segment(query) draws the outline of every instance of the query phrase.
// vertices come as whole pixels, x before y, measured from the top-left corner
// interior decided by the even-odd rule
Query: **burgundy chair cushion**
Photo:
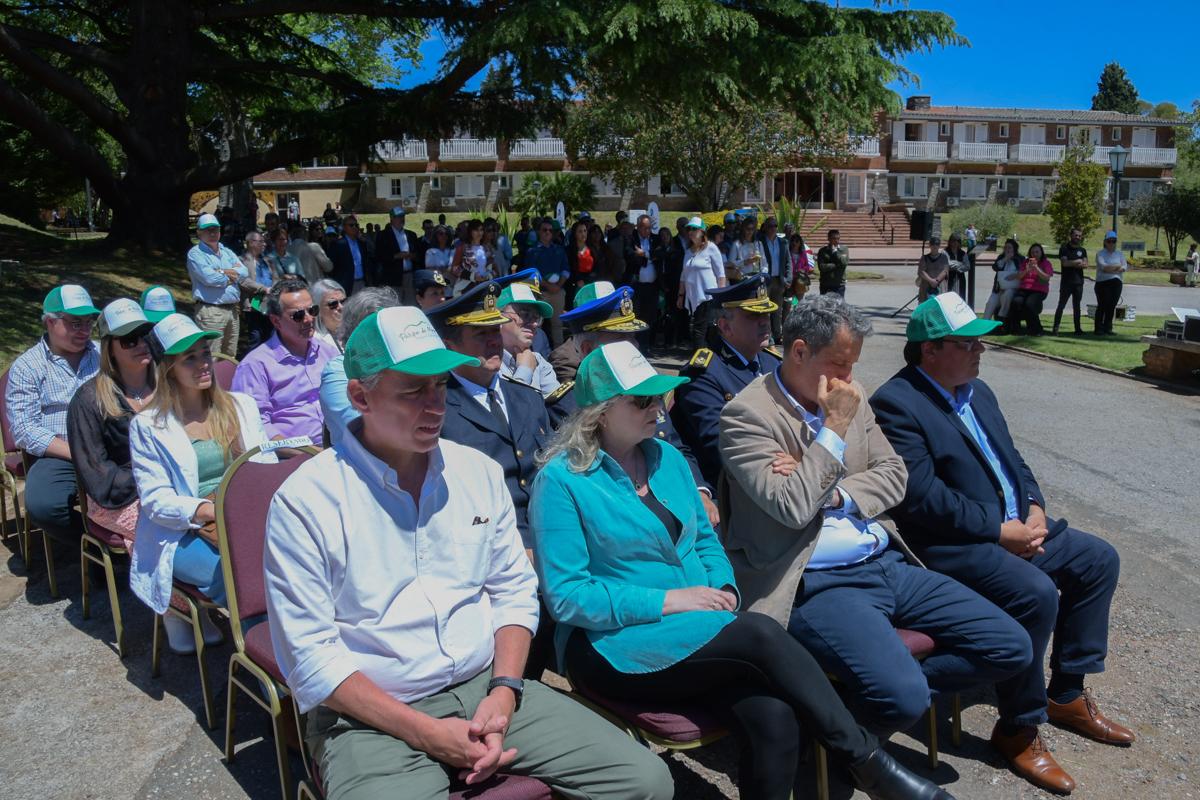
[[[5,468],[15,477],[20,478],[24,477],[25,469],[22,457],[18,452],[5,456],[4,463]]]
[[[86,522],[88,533],[109,547],[125,549],[125,541],[119,534],[108,529],[100,525],[91,519],[87,519]]]
[[[309,458],[309,454],[301,454],[275,463],[257,463],[249,460],[238,467],[226,489],[223,509],[234,587],[228,587],[236,594],[239,616],[244,620],[266,613],[263,561],[267,513],[274,494],[286,479]]]
[[[628,724],[659,738],[678,743],[688,743],[724,731],[726,727],[712,713],[699,705],[684,703],[651,703],[618,699],[605,696],[579,685],[575,685],[575,690],[582,696],[610,712]]]
[[[0,376],[0,432],[2,432],[3,445],[6,452],[16,451],[17,448],[9,427],[6,398],[9,372],[6,368]],[[5,458],[6,467],[9,463],[9,459]],[[20,461],[20,456],[16,455],[17,460]],[[14,471],[10,465],[10,471]]]
[[[936,642],[926,634],[917,631],[905,629],[896,629],[896,632],[914,658],[920,660],[932,654],[936,648]]]
[[[212,601],[195,586],[191,584],[178,580],[173,580],[173,589],[170,601],[170,605],[182,613],[187,614],[188,610],[186,603],[181,600],[178,595],[185,595],[191,598],[198,606],[208,605],[212,605]]]
[[[510,775],[497,775],[482,785],[452,789],[449,796],[450,800],[551,800],[552,796],[550,788],[540,781],[529,777]]]
[[[285,684],[273,650],[268,623],[263,621],[250,628],[244,635],[245,645],[245,651],[248,657],[270,674],[278,683]]]
[[[231,391],[234,376],[238,365],[236,362],[226,359],[214,359],[213,370],[214,368],[214,375],[221,388],[227,391]]]

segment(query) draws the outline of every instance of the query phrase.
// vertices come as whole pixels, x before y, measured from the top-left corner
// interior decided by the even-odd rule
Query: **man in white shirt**
[[[299,468],[276,493],[268,518],[264,568],[272,641],[279,664],[302,712],[308,713],[307,741],[319,766],[327,800],[393,797],[418,800],[447,798],[454,773],[473,786],[499,771],[535,777],[567,798],[671,798],[674,789],[664,762],[587,709],[541,684],[520,679],[538,616],[535,576],[517,533],[514,510],[499,465],[475,451],[440,439],[449,370],[476,360],[447,350],[422,311],[409,307],[390,307],[367,317],[349,338],[345,355],[349,399],[362,414],[339,444]]]

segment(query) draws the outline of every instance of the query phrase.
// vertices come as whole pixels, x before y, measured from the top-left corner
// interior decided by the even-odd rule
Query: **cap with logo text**
[[[437,375],[465,365],[479,366],[479,360],[447,349],[428,318],[419,308],[405,306],[394,306],[381,309],[365,318],[355,329],[346,344],[344,362],[347,378],[356,379],[389,370],[420,376]]]
[[[511,304],[526,305],[535,307],[543,319],[552,317],[554,312],[550,304],[537,298],[531,286],[526,283],[512,283],[504,287],[497,301],[497,308],[502,309]]]
[[[209,339],[216,339],[221,337],[221,333],[217,331],[209,331],[201,330],[191,318],[179,313],[174,313],[168,315],[154,326],[152,334],[159,350],[166,355],[177,355],[186,351],[198,341]]]
[[[612,282],[603,280],[585,284],[579,288],[575,295],[573,303],[573,308],[579,307],[599,298],[612,294],[617,290]]]
[[[576,376],[574,390],[578,406],[585,407],[600,403],[620,395],[643,396],[654,396],[666,394],[679,386],[690,382],[689,378],[659,374],[633,343],[622,341],[601,346],[587,355],[581,362]]]
[[[207,213],[200,215],[197,222],[197,230],[203,230],[213,228],[220,228],[221,226],[219,221],[215,215]]]
[[[81,286],[73,284],[67,284],[53,288],[45,298],[43,304],[43,314],[62,313],[74,316],[87,316],[100,314],[100,310],[95,307],[89,293]]]
[[[911,342],[920,342],[938,340],[948,336],[977,337],[990,333],[1002,325],[1000,321],[979,319],[964,299],[954,292],[946,292],[931,298],[920,304],[913,312],[906,329],[906,339]]]
[[[102,338],[107,336],[122,337],[138,332],[144,334],[149,332],[154,323],[149,320],[140,305],[131,299],[127,298],[121,298],[111,302],[105,306],[98,321],[99,334]]]
[[[152,322],[157,323],[170,314],[176,312],[176,308],[174,298],[166,287],[159,285],[153,285],[144,290],[140,298],[140,304],[147,318]]]

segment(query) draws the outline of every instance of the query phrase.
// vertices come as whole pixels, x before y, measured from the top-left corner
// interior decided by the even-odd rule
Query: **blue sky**
[[[959,31],[971,42],[971,47],[953,47],[910,56],[902,64],[919,76],[921,86],[892,85],[902,99],[913,93],[932,94],[934,105],[959,105],[1088,109],[1104,64],[1116,59],[1126,70],[1142,98],[1154,103],[1170,101],[1187,111],[1200,95],[1200,83],[1195,77],[1200,66],[1200,0],[1090,0],[1084,3],[1061,0],[912,0],[910,8],[945,11],[956,20]],[[444,47],[440,40],[430,39],[421,48],[425,61],[400,84],[409,87],[434,77]],[[868,6],[871,0],[842,0],[843,6]],[[1145,35],[1130,35],[1140,29]]]

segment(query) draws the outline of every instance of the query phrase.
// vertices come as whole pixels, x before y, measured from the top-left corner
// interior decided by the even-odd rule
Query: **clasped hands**
[[[418,748],[440,762],[459,769],[459,778],[472,785],[485,781],[500,769],[513,761],[517,753],[516,748],[504,748],[504,739],[515,708],[515,696],[510,689],[499,687],[483,699],[477,707],[471,721],[455,717],[430,719],[418,743]]]
[[[1029,514],[1024,522],[1018,519],[1010,520],[1001,525],[999,544],[1014,555],[1027,559],[1044,552],[1043,543],[1048,533],[1047,520],[1043,509],[1035,504],[1031,504]]]

